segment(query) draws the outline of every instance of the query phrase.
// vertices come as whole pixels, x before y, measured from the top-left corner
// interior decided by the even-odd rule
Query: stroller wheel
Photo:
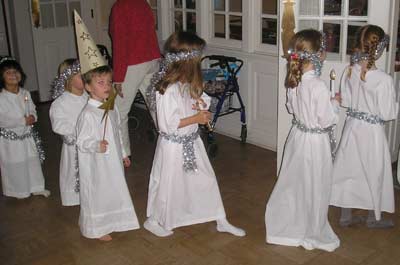
[[[207,147],[207,153],[209,157],[210,159],[211,157],[211,159],[216,157],[218,152],[218,145],[215,143],[210,143]]]
[[[242,124],[240,139],[241,137],[241,143],[244,143],[242,144],[246,143],[247,137],[247,126],[246,124]]]

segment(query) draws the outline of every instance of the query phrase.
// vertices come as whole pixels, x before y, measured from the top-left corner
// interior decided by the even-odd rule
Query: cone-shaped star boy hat
[[[103,57],[97,47],[86,26],[81,18],[75,9],[74,11],[75,29],[77,44],[79,59],[81,66],[81,73],[84,74],[91,70],[101,66],[107,65]]]

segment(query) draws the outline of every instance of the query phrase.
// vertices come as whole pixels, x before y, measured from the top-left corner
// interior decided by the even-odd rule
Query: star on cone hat
[[[98,67],[107,65],[103,57],[97,47],[86,26],[76,10],[74,10],[75,30],[79,59],[81,66],[81,73],[84,74],[91,70],[92,70]]]

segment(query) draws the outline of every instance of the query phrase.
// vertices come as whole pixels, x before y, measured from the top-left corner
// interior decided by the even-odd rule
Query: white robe
[[[10,140],[0,137],[0,166],[1,170],[3,194],[7,196],[22,198],[29,197],[31,193],[36,192],[44,191],[44,178],[36,146],[32,136],[23,140]],[[22,135],[29,130],[29,126],[26,126],[25,118],[26,108],[37,120],[37,115],[36,110],[31,98],[29,91],[20,88],[18,94],[11,93],[4,89],[0,93],[0,127],[14,132],[18,135]],[[28,97],[28,104],[23,100]]]
[[[328,219],[328,212],[331,184],[332,161],[329,137],[327,133],[318,134],[300,131],[297,127],[292,127],[286,142],[281,168],[277,182],[267,204],[265,217],[266,227],[266,239],[268,243],[292,246],[302,246],[309,250],[316,248],[328,251],[333,251],[339,246],[340,242],[330,225]],[[330,92],[322,80],[316,76],[314,71],[303,73],[302,80],[298,87],[287,91],[287,108],[290,113],[309,128],[326,128],[338,122],[337,110],[330,100]]]
[[[86,92],[82,96],[75,95],[67,91],[65,91],[62,95],[57,98],[51,105],[49,112],[52,128],[54,132],[71,141],[76,141],[76,125],[78,117],[88,100],[88,96]],[[79,205],[79,192],[75,192],[76,178],[76,144],[68,145],[63,142],[61,153],[59,175],[60,173],[59,180],[61,199],[62,205],[67,206]]]
[[[182,144],[175,143],[159,136],[154,157],[152,169],[150,177],[148,197],[147,216],[152,217],[159,222],[160,225],[169,230],[177,227],[212,221],[225,218],[225,213],[216,177],[212,167],[210,163],[202,141],[199,136],[194,142],[194,146],[196,161],[198,168],[197,172],[190,171],[185,173],[183,166]],[[192,104],[196,103],[190,96],[186,87],[178,83],[168,87],[163,96],[157,92],[156,100],[157,102],[157,114],[158,126],[160,131],[168,134],[186,135],[198,131],[198,125],[194,124],[177,129],[181,119],[194,115],[198,112],[192,109]]]
[[[139,224],[126,182],[125,178],[123,162],[122,160],[124,156],[121,146],[120,127],[120,121],[119,114],[117,109],[110,111],[107,124],[105,138],[108,142],[107,153],[99,153],[99,142],[102,140],[105,121],[101,122],[104,112],[104,110],[98,108],[102,103],[93,99],[89,99],[88,103],[84,108],[78,119],[77,126],[77,141],[79,161],[80,191],[80,214],[79,223],[82,235],[88,238],[98,238],[112,232],[125,231],[139,228]]]
[[[381,211],[394,212],[394,197],[391,159],[384,126],[377,124],[372,124],[353,118],[347,118],[337,152],[333,172],[333,182],[331,200],[331,205],[348,208],[354,208],[370,210],[374,210],[377,221],[381,218]],[[392,78],[381,70],[371,70],[366,73],[365,82],[360,79],[361,67],[355,64],[352,68],[351,78],[347,74],[348,70],[346,68],[341,81],[342,107],[348,107],[375,115],[386,121],[392,120],[397,117],[398,107]]]

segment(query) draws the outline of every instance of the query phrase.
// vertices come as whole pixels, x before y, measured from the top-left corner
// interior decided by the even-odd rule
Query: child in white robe
[[[203,89],[200,64],[201,52],[205,44],[204,40],[189,32],[179,32],[171,35],[165,45],[166,57],[164,67],[168,69],[163,77],[163,71],[155,75],[153,97],[150,101],[156,100],[157,121],[160,132],[154,157],[149,186],[147,210],[147,219],[144,226],[147,230],[160,237],[170,236],[173,228],[212,221],[217,221],[217,230],[221,232],[227,232],[237,236],[244,236],[246,232],[229,224],[227,220],[216,177],[198,133],[198,124],[206,124],[210,118],[210,113],[206,110],[201,110],[196,106],[200,101],[200,107],[207,103],[201,97]]]
[[[346,121],[334,164],[331,205],[342,207],[340,222],[341,226],[347,226],[365,221],[365,217],[352,217],[351,208],[370,210],[367,220],[367,226],[371,228],[385,228],[394,226],[392,220],[385,220],[381,218],[381,211],[394,213],[394,199],[393,180],[391,164],[391,158],[386,137],[384,123],[397,118],[398,106],[392,77],[376,67],[375,62],[381,55],[389,42],[389,38],[380,27],[373,25],[366,25],[361,28],[356,36],[356,42],[354,46],[354,52],[351,58],[351,64],[344,72],[341,83],[342,98],[342,106],[348,109]]]
[[[59,175],[59,182],[62,206],[70,206],[79,205],[79,190],[77,163],[76,134],[76,124],[78,117],[88,100],[88,96],[84,89],[84,87],[80,72],[80,67],[79,62],[75,59],[66,59],[59,67],[59,74],[54,83],[53,92],[53,98],[56,98],[50,108],[49,114],[53,131],[62,136],[63,143],[61,153]]]
[[[130,167],[130,160],[121,147],[120,122],[118,109],[110,110],[103,120],[104,110],[99,108],[109,96],[112,89],[112,72],[108,66],[101,66],[82,74],[86,90],[90,93],[90,98],[79,117],[77,124],[77,141],[79,161],[80,191],[80,204],[81,208],[79,222],[82,235],[88,238],[96,238],[105,241],[111,241],[110,232],[124,231],[138,229],[139,225],[135,211],[125,179],[124,167]]]
[[[265,219],[267,243],[291,246],[301,246],[308,250],[319,249],[331,252],[339,246],[340,242],[330,225],[328,219],[328,212],[331,184],[332,162],[332,149],[329,133],[333,132],[333,127],[338,121],[337,106],[340,95],[331,98],[329,89],[319,77],[325,54],[324,38],[320,32],[311,29],[301,31],[295,34],[292,40],[288,58],[288,70],[286,78],[287,98],[286,105],[289,113],[293,115],[293,125],[288,136],[286,143],[278,179],[266,207]]]
[[[0,62],[0,164],[2,180],[3,195],[21,199],[29,197],[30,194],[48,197],[50,193],[45,187],[45,183],[40,160],[44,160],[44,154],[37,133],[33,128],[33,124],[37,122],[37,113],[29,91],[22,88],[26,77],[20,65],[13,58],[5,57]]]

